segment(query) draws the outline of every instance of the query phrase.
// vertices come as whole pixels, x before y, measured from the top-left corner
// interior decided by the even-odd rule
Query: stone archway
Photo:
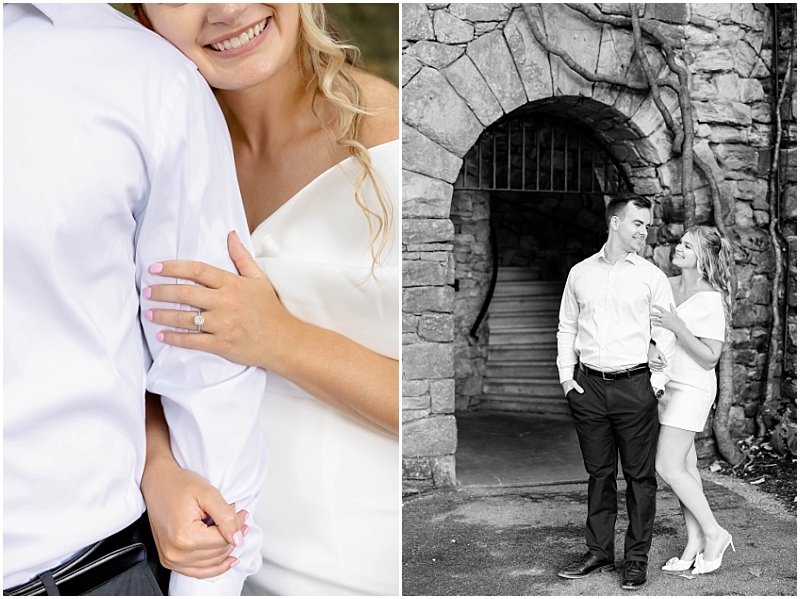
[[[619,111],[588,98],[566,96],[527,103],[486,130],[465,157],[464,166],[455,183],[450,215],[454,225],[454,349],[455,411],[458,438],[456,473],[460,484],[490,484],[494,481],[549,481],[554,474],[537,463],[513,458],[556,445],[565,458],[563,475],[575,477],[581,462],[555,365],[558,304],[569,267],[599,250],[605,240],[604,208],[608,195],[632,187],[628,181],[630,171],[658,166],[646,163],[647,143]],[[634,163],[617,161],[600,135],[613,139],[616,153],[639,159]],[[654,196],[664,195],[660,182],[650,189]]]

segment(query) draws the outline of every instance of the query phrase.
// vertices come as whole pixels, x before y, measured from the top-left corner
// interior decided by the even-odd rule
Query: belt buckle
[[[607,373],[604,371],[600,371],[602,375],[602,379],[607,381],[610,380],[615,380],[611,375],[615,373]],[[606,375],[608,374],[609,376]]]

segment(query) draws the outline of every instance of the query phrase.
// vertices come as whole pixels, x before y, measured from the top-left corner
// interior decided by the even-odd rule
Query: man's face
[[[617,237],[621,248],[628,252],[638,253],[644,246],[647,236],[647,230],[651,223],[651,214],[649,209],[645,208],[639,208],[632,203],[628,203],[620,214],[611,218],[610,227],[613,235]]]

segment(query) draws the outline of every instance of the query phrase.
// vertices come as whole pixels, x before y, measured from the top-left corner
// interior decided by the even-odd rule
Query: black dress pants
[[[647,562],[652,539],[652,532],[655,515],[657,483],[655,469],[655,459],[658,431],[657,407],[658,402],[651,387],[649,371],[616,380],[607,380],[588,374],[576,367],[575,380],[584,390],[583,395],[572,389],[567,396],[589,480],[588,485],[588,514],[586,524],[586,542],[589,551],[597,557],[606,560],[614,560],[614,531],[617,512],[617,454],[621,460],[624,477],[627,484],[626,501],[629,524],[625,538],[624,559]]]

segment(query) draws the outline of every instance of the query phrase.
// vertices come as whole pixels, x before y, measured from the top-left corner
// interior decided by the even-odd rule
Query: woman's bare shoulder
[[[394,85],[378,76],[359,69],[353,69],[352,74],[362,91],[365,108],[371,113],[365,117],[359,135],[359,141],[368,148],[398,139],[399,135],[399,91]]]
[[[709,282],[701,278],[698,282],[698,288],[702,291],[714,291],[718,293],[720,292],[712,286]]]

